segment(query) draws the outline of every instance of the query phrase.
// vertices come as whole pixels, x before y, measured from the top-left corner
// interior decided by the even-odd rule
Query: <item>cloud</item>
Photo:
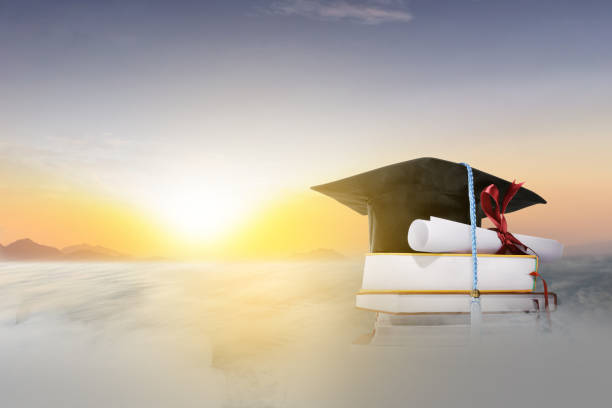
[[[393,22],[398,22],[405,23],[411,21],[413,17],[407,10],[403,0],[292,0],[282,0],[272,4],[269,11],[274,14],[290,16],[300,16],[313,19],[334,21],[345,20],[372,25]]]

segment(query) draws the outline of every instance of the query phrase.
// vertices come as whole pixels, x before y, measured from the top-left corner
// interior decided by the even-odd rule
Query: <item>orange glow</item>
[[[68,184],[59,178],[22,167],[0,165],[4,178],[0,183],[2,198],[0,202],[0,242],[4,245],[21,238],[30,238],[39,243],[59,247],[82,243],[100,245],[137,256],[160,256],[174,258],[205,258],[209,257],[240,258],[285,256],[320,248],[329,248],[345,254],[362,253],[368,251],[368,235],[367,218],[324,196],[306,189],[280,193],[257,205],[237,193],[232,199],[234,203],[243,203],[239,208],[226,201],[215,199],[215,190],[210,197],[200,197],[199,201],[168,191],[171,203],[166,212],[157,211],[155,206],[143,206],[96,190]],[[508,179],[516,178],[548,200],[548,205],[538,205],[509,215],[510,230],[515,232],[553,238],[569,245],[608,240],[608,230],[612,222],[612,215],[607,208],[612,196],[612,191],[606,188],[596,189],[597,185],[607,186],[609,176],[605,169],[588,174],[567,170],[564,160],[550,161],[544,168],[542,163],[494,163],[494,159],[486,157],[473,163],[480,168],[494,168],[496,174]],[[214,203],[214,207],[207,207],[205,202]],[[186,207],[182,199],[191,203]]]
[[[226,243],[225,252],[251,257],[262,257],[290,255],[294,253],[305,252],[319,248],[330,248],[345,254],[362,253],[368,251],[368,235],[367,218],[330,199],[312,191],[287,193],[269,204],[258,213]]]

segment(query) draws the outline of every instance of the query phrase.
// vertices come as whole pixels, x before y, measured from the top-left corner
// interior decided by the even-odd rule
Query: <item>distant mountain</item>
[[[60,250],[54,247],[42,245],[35,242],[30,239],[22,239],[5,246],[0,245],[0,260],[17,261],[123,261],[132,259],[130,256],[101,246],[94,246],[87,244],[73,245]]]
[[[612,255],[612,241],[605,241],[603,242],[599,242],[587,244],[569,246],[565,247],[564,251],[564,255],[569,256],[594,255]]]
[[[79,251],[75,251],[67,254],[63,254],[62,260],[75,261],[119,261],[132,259],[128,256],[122,255],[118,256],[112,255],[107,255],[96,251],[84,250]]]
[[[291,259],[298,260],[336,260],[345,259],[344,255],[343,255],[336,251],[329,249],[320,248],[306,252],[296,253],[291,256]]]
[[[130,258],[129,256],[114,250],[97,245],[93,246],[88,244],[82,244],[78,245],[73,245],[64,248],[60,251],[64,254],[64,258],[70,260],[124,260]]]
[[[39,244],[29,239],[21,239],[1,248],[1,258],[8,260],[58,260],[62,258],[63,253],[56,248]]]

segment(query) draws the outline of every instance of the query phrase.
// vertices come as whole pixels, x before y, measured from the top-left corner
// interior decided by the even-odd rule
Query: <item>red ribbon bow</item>
[[[524,183],[518,183],[513,182],[504,197],[501,207],[499,203],[499,190],[493,183],[482,191],[480,196],[481,206],[486,216],[492,221],[496,228],[492,228],[497,234],[502,244],[497,254],[509,253],[514,254],[523,254],[527,253],[527,247],[510,233],[507,228],[507,222],[504,215],[508,204],[516,194]],[[492,205],[492,200],[496,204],[494,209]]]
[[[502,244],[497,254],[509,253],[514,254],[527,254],[528,247],[521,242],[508,231],[507,226],[507,222],[504,215],[508,204],[516,194],[524,183],[516,183],[514,180],[505,195],[501,205],[499,203],[499,190],[493,183],[482,191],[480,196],[481,206],[486,216],[492,221],[496,228],[492,228],[497,234]],[[545,302],[545,310],[549,311],[548,288],[546,282],[536,270],[529,274],[535,278],[540,277],[543,283]],[[495,204],[495,208],[492,207],[492,200]]]

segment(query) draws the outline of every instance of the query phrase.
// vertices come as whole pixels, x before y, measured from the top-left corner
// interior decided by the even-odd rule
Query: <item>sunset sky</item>
[[[381,166],[426,155],[462,162],[510,180],[517,179],[549,201],[509,216],[511,231],[554,238],[568,245],[610,240],[612,191],[612,46],[612,7],[608,1],[496,0],[352,0],[158,1],[0,1],[0,244],[26,237],[56,247],[86,242],[141,256],[202,257],[208,256],[239,257],[283,255],[323,247],[349,254],[367,251],[367,219],[307,188]]]

